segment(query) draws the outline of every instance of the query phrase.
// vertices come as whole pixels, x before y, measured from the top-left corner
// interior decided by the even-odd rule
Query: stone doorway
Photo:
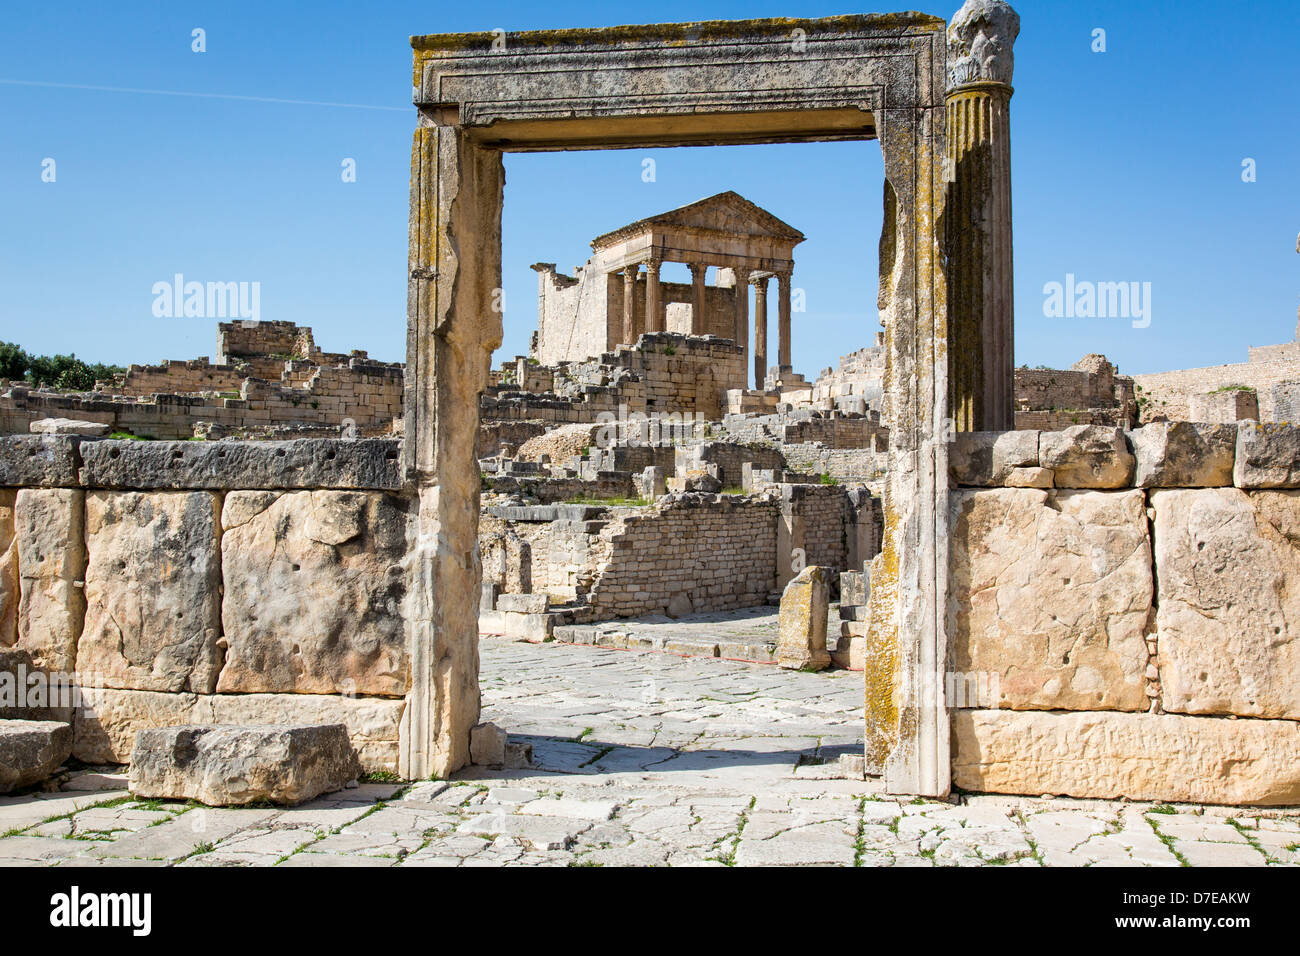
[[[445,775],[468,763],[469,729],[478,719],[478,639],[474,610],[480,575],[476,545],[479,475],[474,453],[480,394],[502,330],[493,297],[501,285],[502,152],[515,151],[877,139],[885,160],[885,223],[881,240],[880,309],[886,318],[887,394],[892,420],[885,539],[873,585],[872,663],[866,675],[867,759],[891,791],[936,795],[948,792],[948,723],[940,691],[946,646],[947,542],[947,335],[944,285],[938,245],[943,184],[945,22],[919,13],[802,20],[759,20],[517,33],[437,35],[413,38],[415,99],[419,115],[412,156],[404,476],[420,507],[412,529],[413,585],[408,617],[413,679],[402,731],[401,770],[406,777]]]

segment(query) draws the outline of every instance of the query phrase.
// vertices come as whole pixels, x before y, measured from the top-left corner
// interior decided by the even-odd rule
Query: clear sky
[[[364,348],[383,360],[404,360],[406,233],[411,130],[409,34],[869,12],[833,3],[703,0],[614,7],[556,0],[543,4],[501,3],[69,3],[6,3],[0,41],[0,338],[38,352],[71,351],[88,360],[124,363],[212,355],[215,319],[155,317],[153,285],[181,272],[187,280],[260,282],[260,317],[310,324],[326,350]],[[1291,340],[1300,296],[1300,76],[1300,2],[1106,1],[1021,0],[1012,118],[1017,364],[1067,366],[1088,351],[1103,351],[1127,373],[1243,361],[1247,346]],[[879,326],[875,305],[882,168],[877,143],[854,143],[508,155],[504,228],[505,356],[524,352],[536,317],[535,261],[555,261],[566,271],[587,258],[590,238],[634,219],[732,188],[804,231],[793,284],[806,292],[807,312],[795,316],[793,363],[809,376],[871,340]],[[1124,319],[1045,317],[1043,286],[1069,274],[1080,281],[1151,282],[1151,322],[1143,329]],[[641,179],[644,158],[656,159],[655,182]],[[960,3],[953,1],[924,11],[948,18]],[[194,28],[205,30],[206,52],[192,51]],[[1097,28],[1105,30],[1106,52],[1092,52]],[[346,159],[355,160],[356,182],[342,181]],[[1246,159],[1254,160],[1255,182],[1242,182]]]

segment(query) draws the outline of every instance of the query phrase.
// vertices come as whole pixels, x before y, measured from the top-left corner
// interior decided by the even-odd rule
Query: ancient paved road
[[[485,715],[535,747],[535,767],[516,771],[469,770],[450,782],[363,785],[290,809],[214,810],[175,803],[133,800],[123,790],[73,791],[0,798],[0,863],[35,865],[344,865],[348,866],[669,864],[1008,865],[1300,865],[1300,811],[1266,811],[1034,798],[968,797],[955,804],[888,799],[870,782],[824,778],[838,754],[858,746],[859,676],[847,673],[799,674],[761,665],[564,645],[524,645],[491,638],[482,642]],[[118,780],[84,775],[69,786],[113,786]]]

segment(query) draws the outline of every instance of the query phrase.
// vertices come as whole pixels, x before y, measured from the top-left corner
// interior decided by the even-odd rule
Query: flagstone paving
[[[126,778],[103,769],[74,776],[62,791],[0,797],[0,865],[59,866],[182,865],[374,866],[621,865],[1104,866],[1300,865],[1300,809],[1254,809],[1041,798],[963,796],[944,802],[888,798],[875,781],[837,778],[839,755],[860,752],[861,675],[845,672],[808,674],[724,660],[557,644],[532,645],[487,638],[481,643],[484,716],[534,748],[534,766],[520,770],[467,769],[448,782],[364,783],[293,808],[214,809],[179,802],[134,800],[123,788]]]

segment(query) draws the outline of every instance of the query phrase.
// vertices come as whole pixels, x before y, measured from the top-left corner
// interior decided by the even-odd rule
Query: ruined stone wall
[[[218,364],[225,364],[239,358],[276,357],[282,362],[293,357],[310,359],[316,351],[311,327],[300,326],[288,321],[272,321],[218,323],[216,360]]]
[[[14,386],[0,397],[0,434],[26,434],[30,422],[49,417],[64,417],[109,424],[115,430],[158,439],[179,439],[193,437],[197,422],[210,422],[227,431],[299,425],[340,426],[348,419],[359,429],[389,426],[402,413],[403,373],[400,367],[354,359],[347,367],[317,367],[301,387],[253,378],[241,379],[238,398],[214,392],[203,394],[154,393],[144,402],[128,396],[93,393],[61,393]]]
[[[592,584],[591,603],[601,616],[626,617],[672,612],[676,614],[752,606],[764,603],[775,584],[777,503],[768,500],[688,495],[667,499],[646,513],[621,517],[600,533],[609,543],[609,559]]]
[[[879,410],[882,402],[885,359],[885,351],[883,345],[883,333],[877,333],[875,345],[855,351],[841,358],[837,367],[824,369],[812,385],[810,400],[812,404],[817,405],[830,401],[836,408],[855,404],[855,400],[864,402],[869,406]]]
[[[826,475],[839,482],[876,482],[884,475],[887,464],[888,454],[886,450],[828,448],[820,444],[784,444],[781,449],[786,459],[787,467],[802,474]]]
[[[1142,421],[1168,420],[1173,421],[1187,420],[1190,413],[1191,396],[1212,392],[1230,386],[1239,385],[1253,388],[1258,394],[1260,420],[1270,422],[1289,420],[1278,414],[1273,390],[1275,385],[1296,380],[1300,375],[1297,359],[1288,352],[1286,356],[1267,360],[1148,374],[1134,376],[1140,402]]]
[[[531,356],[547,367],[566,361],[580,361],[607,349],[610,343],[608,317],[610,294],[608,276],[589,267],[579,267],[574,278],[559,274],[553,263],[534,266],[539,276],[538,329]]]
[[[0,644],[24,650],[43,668],[74,676],[86,702],[73,716],[75,758],[91,763],[126,762],[137,729],[183,723],[343,722],[367,770],[397,770],[399,724],[410,679],[404,618],[409,501],[401,495],[396,441],[303,441],[272,443],[133,442],[38,436],[0,438]]]
[[[742,483],[742,471],[744,464],[749,463],[760,469],[783,469],[786,463],[778,449],[760,446],[754,447],[726,442],[701,441],[677,447],[674,465],[678,474],[712,465],[716,467],[718,477],[724,488],[731,489],[741,488]]]
[[[1292,426],[1151,424],[1131,432],[1099,427],[959,435],[952,453],[951,536],[949,705],[953,707],[953,781],[963,790],[1222,803],[1295,804],[1300,798],[1300,434]]]

